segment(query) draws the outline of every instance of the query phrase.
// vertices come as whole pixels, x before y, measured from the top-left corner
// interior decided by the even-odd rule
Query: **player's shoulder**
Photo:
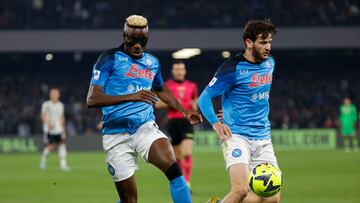
[[[269,55],[267,60],[269,60],[273,62],[274,63],[275,63],[275,59],[273,55],[269,54],[271,55]]]
[[[222,75],[234,72],[236,72],[236,71],[239,66],[238,66],[241,62],[245,62],[247,60],[243,57],[242,53],[240,53],[236,55],[231,57],[223,62],[217,71],[217,75]]]
[[[44,101],[43,101],[42,105],[44,106],[49,105],[50,101],[51,100],[46,100]]]
[[[101,53],[97,60],[95,65],[95,69],[98,70],[102,68],[105,64],[110,62],[114,62],[115,57],[115,53],[121,50],[119,49],[121,48],[111,48],[113,49],[109,49]]]
[[[158,58],[152,54],[148,52],[143,52],[143,57],[146,64],[146,65],[151,66],[159,66],[160,64],[160,62]]]
[[[195,86],[196,87],[197,86],[195,82],[189,80],[185,80],[185,82],[186,82],[188,86]]]

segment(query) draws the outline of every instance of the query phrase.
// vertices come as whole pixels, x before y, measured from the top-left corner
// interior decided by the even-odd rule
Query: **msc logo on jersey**
[[[153,79],[153,72],[150,71],[149,67],[145,67],[147,68],[144,70],[140,69],[140,66],[137,64],[133,64],[130,68],[128,72],[124,74],[126,76],[132,78],[143,78],[151,80]]]
[[[256,74],[253,74],[251,78],[251,83],[247,86],[250,88],[254,88],[264,85],[273,83],[272,82],[272,75],[268,75],[270,74],[268,73],[267,72],[265,76],[262,76],[258,73],[254,73]]]
[[[263,99],[268,100],[269,98],[269,91],[265,91],[267,92],[254,93],[251,97],[251,99],[250,97],[251,101],[255,102],[261,100],[265,100]]]
[[[100,76],[100,73],[102,73],[98,70],[94,70],[93,76],[94,80],[98,80]]]
[[[151,90],[151,87],[146,87],[137,85],[135,86],[131,84],[129,85],[128,86],[128,92],[137,92],[141,90]]]
[[[215,76],[210,82],[208,85],[210,88],[212,86],[216,83],[217,79]]]
[[[236,158],[241,156],[242,152],[241,150],[237,148],[238,149],[234,149],[232,152],[232,156]]]

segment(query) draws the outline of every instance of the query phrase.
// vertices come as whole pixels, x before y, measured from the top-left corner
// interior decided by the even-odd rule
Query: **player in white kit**
[[[56,88],[52,88],[49,93],[49,100],[45,101],[42,105],[41,112],[41,118],[43,125],[44,141],[46,145],[43,151],[40,163],[40,168],[44,170],[47,168],[47,158],[49,153],[54,150],[55,146],[59,147],[58,148],[58,154],[60,161],[60,169],[64,171],[69,171],[70,168],[68,167],[66,157],[67,154],[65,142],[65,123],[64,108],[64,104],[60,100],[60,90]]]

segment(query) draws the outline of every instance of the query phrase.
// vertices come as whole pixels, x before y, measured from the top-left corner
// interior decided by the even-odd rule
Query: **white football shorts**
[[[131,135],[126,133],[122,134],[113,134],[103,135],[103,147],[106,154],[106,162],[109,172],[113,178],[114,182],[122,181],[132,176],[138,168],[136,161],[138,153],[144,160],[144,161],[148,162],[148,156],[152,143],[157,140],[161,138],[168,138],[165,134],[160,131],[157,125],[154,121],[150,121],[140,126],[135,133]]]
[[[261,163],[270,163],[276,166],[278,166],[277,160],[274,151],[272,143],[270,139],[264,140],[250,140],[240,135],[234,134],[232,137],[222,144],[223,153],[226,164],[226,170],[232,165],[240,163],[248,164],[250,170],[251,170]]]

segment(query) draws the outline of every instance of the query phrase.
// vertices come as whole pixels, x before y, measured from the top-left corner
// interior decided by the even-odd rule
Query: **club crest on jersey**
[[[147,66],[152,66],[153,65],[153,61],[149,58],[145,58],[145,62]]]
[[[98,70],[94,70],[93,76],[94,80],[98,80],[100,76],[100,73],[102,73]]]
[[[251,78],[251,83],[247,86],[250,88],[255,88],[263,85],[270,84],[272,81],[272,75],[268,75],[270,74],[268,73],[267,72],[265,76],[262,76],[258,73],[254,73],[256,74],[253,74]]]
[[[149,67],[145,67],[147,68],[144,70],[142,70],[138,64],[133,64],[130,68],[128,72],[124,74],[126,76],[132,78],[143,78],[152,80],[153,78],[153,72],[150,71]]]

